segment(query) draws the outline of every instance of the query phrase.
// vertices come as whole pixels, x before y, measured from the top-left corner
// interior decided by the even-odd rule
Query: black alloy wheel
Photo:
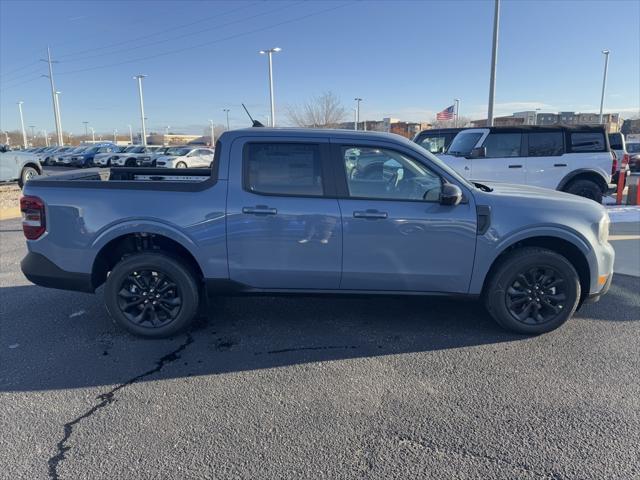
[[[533,325],[542,324],[551,321],[566,309],[565,279],[555,269],[547,267],[534,267],[516,275],[506,292],[505,299],[507,308],[516,320],[525,324]]]

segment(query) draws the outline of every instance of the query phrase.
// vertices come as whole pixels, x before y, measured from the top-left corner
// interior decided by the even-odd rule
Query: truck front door
[[[287,140],[279,136],[272,139],[263,137],[236,140],[232,146],[229,168],[227,212],[227,235],[229,274],[232,280],[249,287],[264,289],[338,289],[340,280],[342,253],[342,230],[338,201],[331,197],[328,169],[329,153],[328,139],[313,138],[308,141],[298,138]]]

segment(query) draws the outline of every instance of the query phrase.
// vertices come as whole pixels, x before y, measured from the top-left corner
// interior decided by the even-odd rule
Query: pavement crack
[[[259,355],[263,353],[270,354],[276,354],[293,352],[302,351],[311,351],[326,350],[349,349],[356,349],[357,346],[350,345],[352,346],[346,345],[348,346],[323,346],[305,347],[283,348],[285,349],[272,350],[264,352],[256,352],[255,355]]]
[[[57,450],[55,455],[49,458],[48,463],[48,474],[50,479],[55,480],[60,478],[58,470],[60,463],[66,458],[66,454],[71,448],[67,444],[71,437],[76,426],[84,420],[90,417],[100,410],[108,406],[115,401],[115,394],[119,391],[141,380],[146,377],[153,375],[159,372],[168,364],[172,363],[180,358],[180,353],[186,349],[194,340],[189,332],[185,341],[174,350],[157,360],[154,367],[124,382],[119,384],[107,392],[100,394],[95,398],[99,401],[89,409],[79,416],[64,424],[63,429],[63,436],[57,444]]]

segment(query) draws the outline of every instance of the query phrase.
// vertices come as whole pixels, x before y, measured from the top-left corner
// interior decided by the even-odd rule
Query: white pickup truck
[[[608,139],[603,127],[580,126],[572,127],[563,126],[543,127],[497,127],[466,129],[457,134],[445,154],[440,156],[443,161],[467,178],[478,181],[494,181],[543,187],[579,195],[601,203],[603,195],[611,188],[613,158]]]

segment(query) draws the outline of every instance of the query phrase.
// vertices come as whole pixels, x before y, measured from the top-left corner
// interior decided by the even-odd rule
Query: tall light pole
[[[23,141],[23,146],[26,150],[27,146],[27,137],[24,122],[23,112],[22,107],[23,101],[20,101],[16,104],[18,104],[21,126]]]
[[[169,134],[169,129],[171,128],[170,126],[166,126],[165,129],[165,136],[168,136]]]
[[[608,63],[610,51],[608,49],[604,49],[601,53],[605,55],[604,71],[602,89],[599,117],[599,124],[603,124],[603,109],[606,84],[608,67]]]
[[[95,129],[92,127],[90,127],[92,134],[92,141],[95,142]]]
[[[61,134],[59,138],[57,140],[62,142],[63,143],[58,143],[58,146],[63,146],[64,144],[64,139],[63,132],[61,124],[61,117],[60,102],[59,98],[62,92],[56,90],[55,95],[55,103],[57,108],[58,114],[58,120],[60,127]]]
[[[117,144],[117,131],[118,133],[117,129],[114,129],[113,132],[113,140],[114,144]]]
[[[493,35],[493,38],[490,83],[489,98],[488,111],[487,126],[493,126],[495,89],[496,77],[497,56],[498,44],[499,24],[500,0],[495,0],[495,1]]]
[[[212,119],[209,119],[210,129],[210,133],[211,141],[210,139],[211,147],[213,148],[215,144],[214,125],[214,123]]]
[[[83,121],[85,133],[85,141],[88,137],[88,121]]]
[[[33,125],[29,125],[29,127],[31,130],[31,138],[32,146],[35,142],[35,126]]]
[[[141,136],[142,134],[141,142],[143,146],[146,146],[146,130],[145,121],[144,106],[143,97],[142,80],[147,75],[139,74],[132,78],[137,80],[138,84],[139,96],[140,109],[142,129]]]
[[[279,52],[283,49],[277,47],[265,50],[260,50],[259,53],[268,55],[268,65],[269,79],[270,99],[271,117],[270,115],[271,123],[271,127],[275,127],[275,114],[274,91],[273,82],[272,59],[272,54]]]
[[[57,62],[52,61],[50,49],[51,48],[47,47],[47,60],[42,59],[40,60],[48,63],[48,67],[49,73],[48,77],[50,81],[51,90],[53,107],[57,138],[58,145],[63,145],[64,141],[62,137],[62,129],[58,107],[56,100],[56,91],[53,77],[52,64]]]
[[[225,112],[226,116],[227,131],[231,130],[230,129],[229,118],[229,113],[230,109],[223,109],[223,112]]]
[[[133,144],[133,136],[132,125],[128,125],[129,132],[130,136],[130,144]]]
[[[362,98],[357,97],[354,99],[356,102],[356,107],[355,126],[354,130],[358,130],[358,126],[360,118],[360,103],[362,100]]]
[[[460,99],[456,98],[454,100],[455,107],[454,126],[456,128],[458,127],[459,113],[459,100]]]
[[[43,130],[43,135],[45,140],[45,144],[48,148],[49,146],[49,140],[48,135],[46,130]]]

